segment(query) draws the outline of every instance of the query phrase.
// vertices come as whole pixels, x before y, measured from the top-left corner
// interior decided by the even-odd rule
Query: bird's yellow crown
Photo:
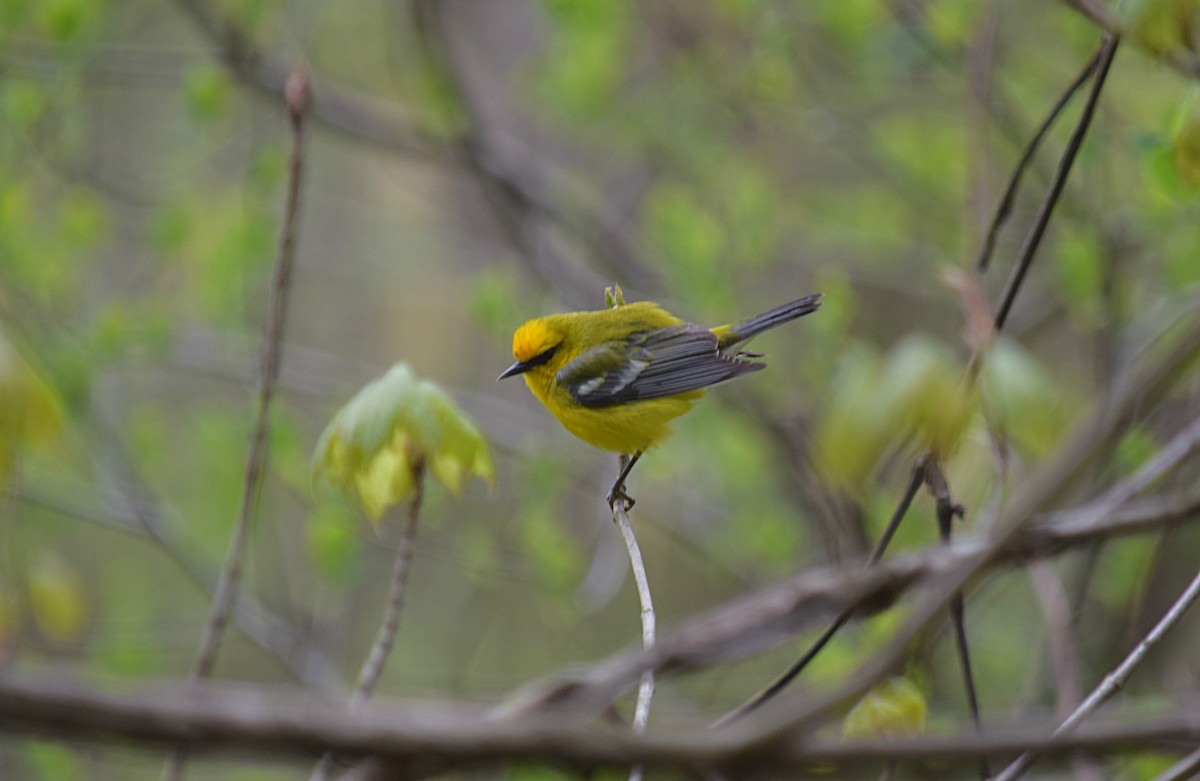
[[[552,318],[539,318],[525,323],[516,330],[513,337],[513,354],[517,361],[530,361],[548,349],[557,345],[563,340],[563,336],[559,330],[553,326]]]

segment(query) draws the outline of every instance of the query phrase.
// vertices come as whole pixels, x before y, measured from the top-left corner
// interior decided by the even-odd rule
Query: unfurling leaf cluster
[[[427,466],[444,486],[457,494],[467,478],[479,477],[491,482],[495,473],[488,444],[477,427],[435,383],[416,378],[403,362],[360,390],[332,419],[316,444],[312,464],[313,477],[323,476],[349,496],[355,497],[373,523],[388,509],[403,501],[413,490],[423,468]]]

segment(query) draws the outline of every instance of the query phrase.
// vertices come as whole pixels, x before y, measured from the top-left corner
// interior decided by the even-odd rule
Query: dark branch
[[[995,326],[997,332],[1002,330],[1026,274],[1038,249],[1051,216],[1064,188],[1075,159],[1090,126],[1102,90],[1118,46],[1119,38],[1110,34],[1105,40],[1100,51],[1092,86],[1077,125],[1061,158],[1050,187],[1038,211],[1031,229],[1020,251],[995,315]]]

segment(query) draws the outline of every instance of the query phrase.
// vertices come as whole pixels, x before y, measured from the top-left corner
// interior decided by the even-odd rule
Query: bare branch
[[[192,682],[210,677],[239,586],[243,559],[251,519],[258,499],[265,470],[270,407],[278,374],[294,257],[304,156],[303,122],[308,105],[309,84],[306,72],[298,67],[290,76],[284,89],[292,130],[292,143],[284,218],[273,275],[261,367],[259,394],[255,422],[245,467],[243,491],[238,518],[214,592],[213,601],[190,678]],[[165,771],[165,778],[178,778],[184,757],[177,753],[172,756]]]
[[[375,640],[360,670],[356,686],[350,700],[351,707],[358,707],[370,698],[377,684],[394,644],[405,602],[410,569],[413,557],[417,527],[424,491],[425,461],[418,456],[411,465],[413,491],[408,504],[408,512],[397,547],[391,577],[388,600]],[[311,775],[312,781],[323,781],[328,778],[335,760],[333,753],[326,753],[318,762]]]
[[[1071,98],[1093,73],[1098,63],[1103,47],[1103,43],[1074,80],[1060,96],[1026,146],[1010,177],[1007,185],[988,227],[976,263],[976,268],[984,272],[988,267],[999,231],[1011,214],[1020,182],[1042,141]]]
[[[126,479],[118,475],[113,482],[118,495],[110,501],[102,497],[74,498],[62,485],[44,489],[24,485],[7,493],[17,500],[96,523],[147,541],[159,550],[192,582],[211,599],[217,579],[215,568],[184,544],[164,522],[160,511],[151,500],[141,495],[142,485],[125,485]],[[307,687],[321,692],[340,693],[344,687],[334,665],[329,658],[313,645],[305,632],[251,594],[241,593],[233,608],[233,622],[246,637],[273,655]]]
[[[1089,128],[1120,39],[1115,35],[1109,34],[1101,48],[1091,89],[1077,125],[1061,158],[1050,187],[1041,205],[1016,261],[995,314],[995,327],[998,332],[1002,330],[1012,305],[1039,246],[1054,209],[1060,197],[1076,157]]]
[[[1055,754],[1081,748],[1100,753],[1200,739],[1200,718],[1194,705],[1156,718],[1081,729],[1071,735],[1050,736],[1047,729],[1023,728],[981,736],[971,733],[880,741],[846,742],[808,741],[795,737],[763,742],[744,730],[657,732],[643,736],[564,716],[494,719],[477,708],[453,702],[366,705],[351,711],[299,694],[259,689],[243,684],[211,684],[202,691],[178,687],[153,689],[141,694],[105,694],[69,682],[6,676],[0,680],[0,730],[14,734],[67,736],[90,740],[120,738],[149,746],[185,743],[193,751],[235,751],[243,755],[309,757],[326,749],[348,757],[375,756],[385,763],[403,763],[407,769],[443,770],[519,760],[557,761],[579,769],[644,764],[650,767],[705,767],[727,772],[756,767],[800,769],[818,763],[836,763],[844,767],[871,766],[881,762],[936,760],[944,774],[946,762],[967,761],[984,755],[1005,758],[1026,749]]]
[[[1200,596],[1200,570],[1188,586],[1159,621],[1125,658],[1089,695],[1053,733],[1056,737],[1070,733],[1119,690],[1149,653],[1181,619],[1185,613]],[[1028,751],[1023,754],[997,777],[995,781],[1017,781],[1039,757],[1034,751]]]
[[[304,154],[303,139],[303,119],[307,98],[307,76],[300,70],[294,74],[296,86],[288,85],[289,97],[295,96],[289,106],[293,132],[293,141],[284,218],[268,307],[268,326],[264,341],[259,392],[255,423],[245,468],[243,493],[237,523],[216,588],[213,605],[192,673],[192,680],[203,679],[211,674],[231,607],[236,597],[249,525],[259,493],[266,462],[266,439],[269,422],[269,410],[279,369],[280,353],[295,251],[295,242]]]
[[[394,104],[373,100],[370,96],[341,85],[324,84],[316,78],[311,90],[310,116],[320,125],[384,149],[425,156],[432,154],[430,142],[419,134],[417,122],[397,110]],[[220,15],[207,0],[176,0],[177,4],[192,18],[203,33],[218,45],[222,57],[233,73],[245,84],[277,103],[283,99],[287,80],[291,71],[291,60],[259,50],[246,34]]]

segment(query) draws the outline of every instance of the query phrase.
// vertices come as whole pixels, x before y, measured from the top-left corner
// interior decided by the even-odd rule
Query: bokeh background
[[[826,295],[821,312],[759,338],[769,370],[711,393],[633,473],[634,515],[663,627],[808,566],[864,556],[891,513],[925,437],[946,443],[945,471],[969,532],[1111,391],[1114,378],[1165,325],[1193,307],[1200,274],[1200,176],[1196,84],[1163,62],[1195,44],[1194,2],[1125,4],[1144,35],[1119,53],[1088,138],[1003,338],[987,355],[976,393],[959,384],[989,302],[995,302],[1082,102],[1077,96],[1034,160],[987,274],[975,275],[974,260],[1009,173],[1044,115],[1099,45],[1101,30],[1064,4],[1026,0],[511,0],[424,2],[365,0],[5,0],[0,3],[0,405],[0,475],[0,670],[61,675],[118,687],[188,675],[241,496],[271,271],[282,217],[290,133],[279,90],[290,67],[303,62],[313,77],[297,255],[278,396],[272,408],[269,469],[249,545],[241,630],[226,637],[216,677],[329,689],[349,683],[372,639],[385,596],[394,527],[375,533],[355,507],[310,480],[309,457],[323,425],[358,388],[400,360],[446,389],[477,422],[495,450],[496,484],[472,483],[458,499],[436,485],[427,492],[408,604],[379,695],[493,700],[534,678],[638,644],[638,609],[624,551],[603,500],[616,460],[569,437],[516,380],[494,382],[511,360],[511,331],[528,316],[602,306],[604,287],[619,281],[629,300],[654,299],[692,322],[722,324],[818,290]],[[1157,617],[1195,568],[1196,533],[1184,527],[1064,555],[1040,591],[1020,569],[978,583],[967,606],[983,710],[993,720],[1054,711],[1055,683],[1047,652],[1045,605],[1064,599],[1085,686],[1111,666]],[[163,757],[126,748],[0,737],[0,777],[39,779],[157,778]],[[663,685],[653,706],[655,723],[732,708],[785,667],[801,646]],[[1086,498],[1142,462],[1197,409],[1193,374],[1164,402],[1139,414],[1078,483],[1073,499]],[[914,648],[911,674],[928,698],[931,729],[959,727],[967,716],[946,626]],[[1132,686],[1148,703],[1196,685],[1196,621],[1186,623]],[[820,689],[854,669],[899,620],[889,613],[848,628],[807,674],[798,691]],[[197,758],[190,778],[293,778],[303,768]],[[894,543],[898,550],[937,542],[932,501],[923,492]],[[1116,766],[1128,778],[1146,777],[1166,759],[1139,755]]]

